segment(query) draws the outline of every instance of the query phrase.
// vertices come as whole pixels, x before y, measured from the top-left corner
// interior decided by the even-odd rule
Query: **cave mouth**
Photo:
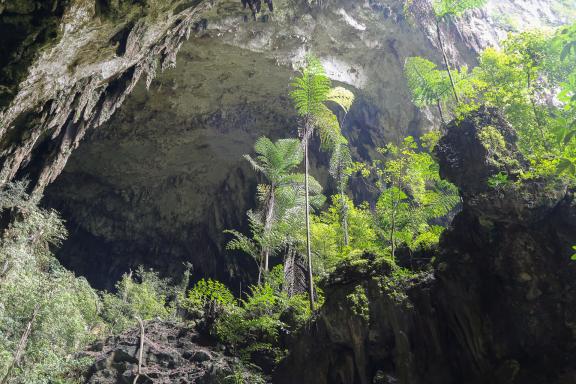
[[[256,262],[246,255],[225,250],[229,235],[222,233],[227,229],[247,230],[246,211],[256,206],[255,196],[258,179],[242,155],[252,152],[254,142],[263,135],[274,139],[297,136],[297,117],[289,97],[290,87],[294,74],[295,46],[280,33],[272,40],[287,51],[288,62],[280,64],[277,58],[282,52],[256,53],[252,47],[201,34],[190,38],[180,49],[177,67],[162,72],[147,88],[142,80],[106,124],[89,132],[78,148],[73,152],[62,173],[45,190],[44,205],[60,212],[66,222],[70,236],[56,252],[63,265],[86,278],[95,288],[111,290],[123,274],[140,266],[153,269],[175,280],[182,276],[185,261],[193,264],[193,278],[211,277],[225,282],[232,288],[253,282],[257,274]],[[321,53],[335,83],[342,82],[353,89],[357,98],[342,127],[357,160],[369,160],[378,146],[382,146],[387,139],[420,132],[432,123],[429,116],[420,112],[412,105],[402,72],[404,57],[414,53],[414,44],[406,44],[406,30],[391,19],[378,27],[390,27],[389,34],[394,43],[383,45],[381,49],[350,53],[351,59],[332,52]],[[330,195],[331,185],[325,168],[329,161],[327,154],[321,153],[310,161],[314,175],[324,187],[325,194]],[[353,194],[359,201],[366,200],[365,191],[354,187]],[[429,50],[422,36],[410,37],[418,39],[417,50]],[[370,70],[374,84],[364,84],[360,81]],[[257,27],[268,33],[273,24],[260,22]],[[389,70],[382,73],[380,60],[389,66]],[[343,27],[336,23],[326,33]],[[348,39],[357,38],[349,33],[341,34]]]
[[[108,123],[89,134],[72,156],[61,174],[45,191],[44,205],[59,210],[66,222],[70,236],[56,252],[63,265],[88,279],[93,286],[100,289],[112,289],[122,274],[141,266],[159,271],[163,275],[179,280],[184,270],[184,262],[192,262],[194,278],[210,277],[222,280],[232,287],[252,281],[257,272],[256,264],[249,256],[225,250],[228,235],[223,234],[224,229],[247,230],[245,216],[247,210],[255,207],[256,176],[242,155],[250,152],[257,138],[264,135],[274,138],[295,134],[289,127],[296,127],[296,120],[287,95],[292,71],[271,66],[266,59],[229,46],[212,44],[199,40],[182,47],[179,65],[157,77],[147,91],[143,80]]]
[[[252,152],[254,142],[263,135],[275,139],[297,135],[297,118],[288,96],[292,73],[289,69],[280,70],[242,51],[222,46],[223,52],[210,52],[210,59],[198,62],[198,45],[189,44],[183,48],[182,57],[194,60],[195,66],[182,65],[157,77],[148,90],[140,83],[108,123],[90,133],[72,155],[62,173],[45,190],[44,205],[59,211],[65,220],[70,236],[55,253],[64,266],[87,279],[95,288],[112,290],[123,274],[140,266],[152,269],[178,282],[188,261],[193,267],[193,281],[205,277],[214,278],[224,282],[234,291],[255,281],[258,267],[252,258],[240,252],[226,250],[226,244],[230,237],[223,230],[230,229],[248,232],[246,211],[256,208],[256,189],[259,179],[242,155]],[[347,116],[343,129],[353,146],[355,158],[367,159],[375,145],[371,130],[377,130],[381,112],[360,92],[354,107]],[[312,172],[324,187],[324,192],[328,197],[334,188],[326,170],[329,160],[327,153],[318,152],[311,159]],[[357,200],[367,200],[366,192],[360,187],[352,189]],[[220,60],[217,67],[213,58],[228,54],[228,60]],[[255,66],[259,71],[258,81],[253,80]]]

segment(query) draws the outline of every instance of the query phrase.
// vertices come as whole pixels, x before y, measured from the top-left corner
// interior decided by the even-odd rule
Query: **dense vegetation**
[[[576,149],[574,141],[576,134],[576,112],[575,108],[576,70],[574,42],[576,27],[562,27],[556,32],[535,30],[512,35],[503,43],[501,49],[488,48],[478,57],[479,65],[471,70],[464,66],[455,72],[455,97],[450,97],[450,77],[432,62],[420,57],[407,58],[405,67],[406,75],[415,103],[420,106],[434,106],[457,119],[482,105],[492,106],[501,109],[518,134],[520,151],[532,164],[530,171],[516,177],[516,181],[529,178],[541,178],[551,181],[555,180],[572,183],[576,174]],[[486,144],[496,152],[501,139],[486,131]],[[502,185],[510,175],[501,175],[500,179],[493,182]]]
[[[368,254],[386,263],[402,278],[429,268],[428,258],[422,262],[413,258],[434,247],[460,201],[456,187],[441,179],[433,151],[441,132],[434,130],[416,138],[410,136],[377,150],[378,156],[368,163],[354,162],[340,123],[355,101],[353,93],[342,87],[333,87],[319,60],[311,55],[292,85],[291,97],[299,119],[298,136],[274,140],[262,136],[254,145],[254,154],[244,156],[262,180],[257,189],[258,206],[246,213],[251,228],[248,234],[230,228],[228,250],[248,253],[258,266],[258,279],[236,298],[222,282],[202,279],[190,288],[190,269],[186,265],[178,283],[160,278],[155,272],[142,269],[124,275],[113,292],[96,292],[85,280],[64,269],[49,251],[67,236],[57,213],[39,208],[36,200],[27,195],[25,183],[10,184],[0,195],[0,210],[7,216],[2,218],[9,223],[0,242],[0,383],[76,383],[80,371],[90,362],[74,354],[90,342],[151,319],[177,319],[204,330],[249,364],[258,356],[273,365],[285,355],[286,339],[304,324],[324,298],[316,283],[344,262],[353,264]],[[441,31],[444,22],[480,5],[485,1],[435,1],[437,37],[443,68],[423,57],[407,58],[404,70],[414,103],[421,108],[434,108],[442,121],[458,119],[483,105],[500,108],[519,136],[519,148],[532,167],[522,174],[500,174],[489,180],[489,187],[497,189],[514,188],[525,180],[538,178],[550,183],[576,183],[576,24],[553,31],[531,31],[510,35],[500,48],[489,48],[480,54],[476,68],[456,67],[447,56]],[[323,188],[310,172],[309,154],[316,146],[330,154],[329,171],[336,185],[328,199],[322,194]],[[362,182],[374,193],[375,201],[355,201],[347,185],[352,177]],[[481,133],[487,151],[497,153],[505,143],[499,132],[488,127]],[[237,382],[259,382],[259,377],[240,375]]]

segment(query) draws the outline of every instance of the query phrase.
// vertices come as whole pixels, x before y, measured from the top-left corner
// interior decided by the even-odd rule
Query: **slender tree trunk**
[[[447,55],[445,49],[442,37],[441,35],[440,24],[438,19],[436,19],[436,24],[437,36],[442,55],[453,91],[456,102],[458,103],[460,102],[459,97],[456,90],[455,85],[450,67]]]
[[[20,360],[25,352],[29,337],[32,331],[32,327],[35,320],[38,314],[40,308],[40,304],[36,304],[34,308],[33,313],[21,337],[18,345],[13,357],[13,359],[6,373],[1,382],[1,384],[6,384],[8,381],[15,366],[18,365]]]
[[[260,260],[258,264],[258,283],[256,283],[260,286],[262,282],[262,280],[263,258],[261,254],[260,256]]]
[[[440,100],[437,100],[437,106],[440,116],[442,124],[446,124],[446,121],[444,117],[443,112],[442,106]]]
[[[143,358],[143,352],[145,333],[143,320],[138,316],[136,316],[136,318],[139,324],[140,328],[140,339],[139,352],[138,361],[137,372],[133,382],[133,384],[137,384],[138,379],[141,375],[141,371]]]
[[[538,112],[536,102],[536,96],[533,88],[532,87],[532,83],[531,74],[528,69],[527,78],[527,83],[528,89],[530,93],[530,99],[535,119],[535,121],[542,139],[542,143],[546,149],[549,149],[543,129],[543,124],[540,118],[540,114]]]
[[[305,172],[305,209],[306,231],[306,237],[308,269],[309,280],[308,285],[310,304],[310,309],[314,312],[314,298],[313,275],[312,265],[311,248],[310,223],[309,213],[309,185],[308,181],[309,173],[309,161],[308,154],[309,134],[308,130],[310,130],[307,123],[305,127],[304,138]]]
[[[342,216],[343,235],[344,239],[344,246],[348,246],[349,244],[349,240],[348,225],[347,218],[348,208],[345,197],[343,182],[341,178],[340,185],[341,202]]]
[[[273,216],[275,205],[275,185],[271,183],[270,190],[270,197],[267,211],[265,220],[264,231],[265,236],[270,232],[272,225]],[[264,246],[263,249],[264,268],[264,272],[267,273],[269,269],[269,257],[270,251],[268,246]]]
[[[396,205],[394,202],[393,206],[392,217],[391,230],[390,234],[391,250],[392,259],[395,260],[395,239],[396,219]]]

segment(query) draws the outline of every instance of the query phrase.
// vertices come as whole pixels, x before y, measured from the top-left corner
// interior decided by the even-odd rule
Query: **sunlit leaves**
[[[443,18],[451,16],[459,16],[468,10],[481,7],[488,1],[486,0],[433,0],[432,4],[435,13],[438,18]]]
[[[355,97],[353,93],[347,89],[342,87],[334,87],[336,88],[331,88],[326,96],[326,101],[330,101],[335,103],[338,105],[347,113],[351,107],[354,101]]]
[[[316,58],[312,56],[308,56],[306,60],[306,66],[302,69],[301,76],[296,77],[292,85],[293,89],[290,95],[295,103],[296,109],[301,116],[307,116],[317,114],[324,105],[331,88],[331,82],[326,74],[320,61]]]
[[[414,104],[419,107],[424,107],[444,101],[451,96],[451,85],[446,71],[438,70],[436,65],[428,60],[420,57],[410,57],[406,59],[404,68],[405,74]]]
[[[440,179],[438,165],[429,152],[438,138],[438,133],[433,132],[424,136],[422,141],[424,145],[419,146],[412,137],[407,137],[398,145],[390,143],[386,147],[378,149],[383,158],[375,160],[369,165],[355,165],[354,170],[359,172],[376,186],[379,192],[375,214],[378,232],[381,240],[389,250],[404,245],[411,249],[415,249],[425,244],[429,245],[437,241],[441,230],[431,222],[449,214],[460,201],[459,194],[455,186],[446,181]]]

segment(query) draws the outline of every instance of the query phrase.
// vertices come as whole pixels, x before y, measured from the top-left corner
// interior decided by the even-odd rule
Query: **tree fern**
[[[281,183],[283,177],[295,168],[301,164],[303,156],[300,141],[296,139],[283,139],[277,140],[274,144],[268,137],[261,137],[255,142],[254,149],[257,154],[255,159],[248,155],[243,155],[256,171],[263,174],[269,180],[274,183]]]
[[[450,89],[450,83],[448,78],[446,72],[438,70],[436,65],[430,61],[420,57],[408,57],[405,62],[404,71],[411,94],[413,103],[420,108],[439,103],[445,101],[449,95]]]
[[[340,219],[343,230],[343,242],[346,247],[349,243],[348,224],[348,209],[347,200],[345,195],[345,191],[349,177],[348,170],[353,164],[353,163],[349,148],[346,142],[342,141],[334,150],[330,162],[329,172],[337,183],[337,188],[339,193],[341,210],[340,215]]]
[[[323,148],[328,149],[333,149],[343,140],[338,119],[330,109],[326,106],[325,102],[334,102],[346,112],[350,109],[354,99],[353,94],[341,87],[331,89],[331,82],[318,59],[309,55],[306,60],[306,66],[292,84],[293,88],[291,95],[298,113],[302,118],[303,124],[300,128],[304,150],[305,173],[304,184],[306,235],[309,289],[310,307],[314,310],[314,301],[312,267],[312,254],[311,249],[309,208],[310,206],[308,146],[310,138],[316,129],[319,134]]]
[[[331,82],[326,74],[320,61],[315,56],[308,56],[306,60],[306,65],[302,71],[301,76],[296,78],[292,84],[293,90],[290,94],[295,104],[295,106],[300,116],[307,117],[316,114],[323,107],[329,93],[330,92]]]
[[[303,154],[300,141],[296,139],[282,139],[272,142],[268,137],[261,137],[255,142],[254,149],[257,155],[254,159],[249,155],[244,156],[256,171],[263,174],[268,183],[258,185],[257,192],[257,197],[260,204],[260,208],[257,213],[262,224],[262,238],[268,241],[261,241],[260,246],[261,258],[263,262],[262,266],[264,273],[268,271],[270,253],[274,251],[274,243],[268,240],[273,234],[272,228],[274,224],[280,217],[279,210],[284,209],[277,202],[277,192],[292,185],[291,172],[302,162]],[[245,245],[245,242],[241,243],[238,242],[235,246]],[[249,253],[248,247],[245,252]]]

